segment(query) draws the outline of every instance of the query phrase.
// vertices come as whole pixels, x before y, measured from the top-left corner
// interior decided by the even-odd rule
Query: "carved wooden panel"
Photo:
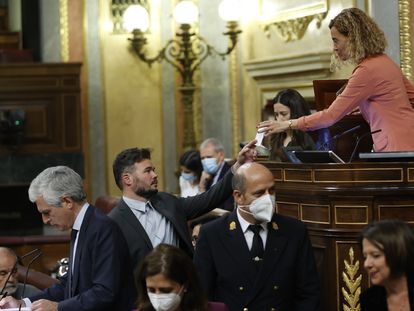
[[[316,258],[322,286],[322,306],[321,310],[326,311],[350,309],[356,311],[359,301],[359,293],[368,286],[368,281],[362,269],[363,259],[358,241],[359,234],[364,227],[373,220],[392,218],[398,218],[414,224],[414,181],[412,177],[414,166],[413,162],[395,163],[311,164],[297,164],[260,161],[272,171],[276,173],[275,184],[277,203],[277,212],[302,220],[307,226]],[[279,180],[281,175],[283,179]]]
[[[281,201],[277,201],[277,208],[276,208],[278,213],[292,217],[298,219],[300,219],[300,208],[298,203],[285,202]]]
[[[0,143],[0,155],[15,154],[78,152],[82,151],[81,140],[81,114],[79,73],[80,75],[80,64],[71,63],[59,64],[6,64],[0,65],[0,112],[6,112],[16,110],[23,110],[25,114],[23,137],[19,143]]]

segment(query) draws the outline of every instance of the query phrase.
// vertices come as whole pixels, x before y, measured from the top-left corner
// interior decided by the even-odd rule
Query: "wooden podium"
[[[342,310],[359,310],[359,293],[370,285],[368,277],[363,268],[363,257],[358,241],[359,234],[364,226],[374,220],[397,218],[414,224],[414,162],[404,163],[363,163],[341,164],[299,164],[259,161],[271,170],[275,179],[277,209],[278,213],[296,218],[302,221],[307,225],[312,243],[321,281],[322,307],[323,311]]]

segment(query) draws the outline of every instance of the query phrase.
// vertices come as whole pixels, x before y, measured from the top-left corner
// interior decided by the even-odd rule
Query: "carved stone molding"
[[[295,88],[306,98],[313,98],[314,96],[312,81],[318,79],[326,79],[331,75],[330,71],[331,51],[305,54],[297,55],[289,55],[278,57],[265,59],[261,59],[244,62],[244,66],[248,73],[256,82],[260,90],[262,106],[265,104],[267,99],[272,98],[277,90],[283,88]]]
[[[270,20],[263,22],[262,25],[265,32],[268,37],[270,36],[270,28],[274,27],[278,35],[286,42],[301,39],[304,35],[310,23],[314,20],[316,21],[316,27],[319,28],[323,19],[326,17],[328,9],[328,5],[327,1],[321,1],[313,4],[305,5],[295,8],[283,11],[279,13]]]

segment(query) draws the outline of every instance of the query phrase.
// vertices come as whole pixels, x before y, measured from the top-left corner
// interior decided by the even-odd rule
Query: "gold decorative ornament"
[[[270,37],[270,29],[272,26],[276,28],[277,33],[285,42],[297,40],[301,39],[304,35],[310,23],[315,20],[317,28],[320,28],[322,20],[326,17],[328,10],[328,5],[327,1],[321,1],[319,2],[300,6],[291,9],[285,10],[275,15],[273,18],[262,23],[266,36]]]
[[[68,0],[60,0],[59,4],[60,22],[59,20],[60,26],[60,47],[61,61],[64,62],[68,62],[69,60],[69,33],[68,12]]]
[[[235,221],[232,221],[229,225],[229,230],[231,230],[231,231],[236,229],[236,225]]]
[[[361,292],[361,283],[362,277],[361,273],[355,280],[355,278],[359,270],[359,261],[357,260],[354,265],[354,251],[352,247],[349,250],[349,254],[350,262],[344,259],[345,270],[342,274],[342,278],[347,288],[342,287],[342,293],[345,301],[343,304],[343,311],[360,311],[360,307],[359,300]]]
[[[411,10],[410,5],[410,1],[406,0],[399,0],[399,5],[400,37],[400,58],[401,68],[405,76],[410,80],[412,80],[412,65],[411,67],[412,59],[411,33],[411,20],[410,16],[411,16],[410,12]]]

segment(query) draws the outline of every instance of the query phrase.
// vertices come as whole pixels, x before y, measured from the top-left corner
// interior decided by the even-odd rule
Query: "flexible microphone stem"
[[[26,272],[24,280],[22,293],[20,299],[20,300],[23,299],[25,292],[26,285],[29,271],[31,264],[36,260],[42,255],[42,253],[38,248],[38,253],[30,260],[27,266]],[[19,311],[21,311],[22,304],[20,304],[19,307]]]
[[[26,271],[26,272],[23,285],[22,295],[21,300],[24,296],[25,290],[28,276],[29,270],[32,263],[42,255],[42,252],[39,250],[37,254],[31,259],[27,266]]]
[[[361,125],[357,125],[357,126],[351,128],[341,133],[337,134],[325,142],[320,146],[326,150],[325,148],[328,147],[331,142],[335,141],[345,135],[349,133],[351,133],[361,128]]]
[[[41,252],[40,249],[35,249],[27,253],[22,256],[17,256],[17,259],[11,271],[10,271],[5,283],[4,284],[4,285],[0,292],[0,296],[1,294],[3,299],[7,294],[7,293],[8,292],[4,293],[4,289],[5,289],[10,278],[17,266],[18,262],[25,258],[34,254],[38,252]]]
[[[364,139],[370,134],[375,134],[382,131],[381,129],[365,133],[360,137],[357,140],[356,144],[350,157],[348,163],[351,163],[354,158],[360,142]]]

